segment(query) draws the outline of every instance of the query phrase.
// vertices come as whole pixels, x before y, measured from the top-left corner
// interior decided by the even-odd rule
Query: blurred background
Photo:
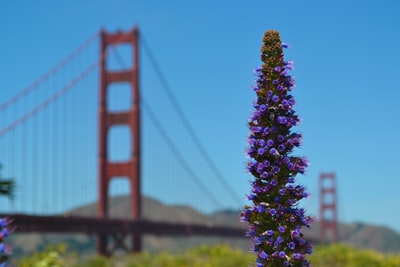
[[[319,201],[319,177],[322,172],[336,174],[338,220],[354,232],[369,224],[368,236],[381,226],[387,236],[397,235],[400,230],[397,193],[400,183],[397,167],[399,145],[398,137],[399,93],[397,82],[400,56],[398,31],[400,4],[394,1],[330,1],[285,2],[259,1],[233,3],[229,1],[94,1],[83,2],[73,1],[1,2],[0,7],[0,21],[2,36],[0,47],[0,114],[1,178],[13,178],[16,182],[15,198],[10,202],[6,197],[0,200],[1,213],[18,213],[47,215],[64,214],[97,202],[97,155],[98,151],[97,124],[99,81],[100,29],[110,32],[127,31],[137,26],[140,33],[140,92],[145,105],[142,116],[142,191],[144,196],[167,205],[190,207],[207,217],[222,211],[238,212],[246,204],[245,196],[250,190],[249,175],[245,170],[246,159],[244,154],[248,132],[246,124],[255,95],[251,88],[255,78],[252,70],[260,64],[259,51],[264,30],[275,29],[280,31],[282,40],[291,46],[285,53],[285,59],[295,61],[294,75],[297,85],[293,93],[297,101],[295,109],[303,121],[296,129],[303,134],[303,146],[294,153],[306,156],[312,164],[304,176],[297,177],[297,181],[307,187],[312,196],[301,203],[311,215],[318,217]],[[119,126],[112,129],[109,136],[109,157],[113,162],[129,158],[130,134],[128,127]],[[130,105],[130,87],[123,84],[109,90],[107,108],[112,111],[126,110]],[[109,54],[108,68],[113,71],[131,66],[132,52],[128,46],[116,46]],[[110,195],[120,197],[129,194],[129,182],[122,177],[111,182]]]

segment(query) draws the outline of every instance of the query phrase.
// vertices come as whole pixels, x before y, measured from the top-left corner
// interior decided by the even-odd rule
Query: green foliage
[[[6,196],[10,198],[11,199],[13,199],[14,195],[15,187],[15,183],[13,179],[3,179],[0,173],[0,195]],[[0,163],[0,171],[2,167],[2,166]]]
[[[226,245],[217,245],[212,247],[208,246],[202,246],[189,250],[186,254],[188,259],[192,259],[193,263],[185,266],[199,266],[197,267],[205,266],[209,267],[216,266],[248,266],[250,262],[254,261],[254,257],[253,253],[246,253],[240,250],[233,249]]]
[[[95,256],[95,257],[87,259],[88,260],[81,260],[80,263],[76,263],[76,264],[72,266],[76,267],[110,267],[114,266],[112,263],[112,259],[107,259],[106,257],[100,256]]]
[[[83,258],[70,253],[66,253],[66,245],[48,247],[45,251],[35,253],[29,257],[25,257],[14,262],[14,266],[25,267],[113,267],[228,267],[249,266],[254,260],[254,255],[250,252],[246,252],[232,248],[227,245],[221,245],[209,246],[205,245],[189,249],[181,253],[172,253],[163,252],[154,254],[147,252],[107,258],[99,256],[95,256],[88,258]],[[337,244],[326,246],[316,246],[310,260],[313,267],[396,267],[400,266],[400,255],[384,254],[375,251],[358,249],[342,244]]]
[[[312,261],[312,266],[319,267],[389,267],[393,267],[400,266],[400,255],[383,254],[375,251],[363,249],[357,249],[348,245],[340,244],[336,244],[328,246],[316,246],[314,254],[310,258],[311,263]]]
[[[61,244],[54,246],[50,246],[43,251],[34,253],[33,255],[24,257],[18,260],[17,266],[22,267],[67,267],[65,260],[62,256],[66,254],[65,253],[67,248],[65,244]]]
[[[155,254],[145,252],[138,254],[132,254],[120,257],[108,258],[97,256],[86,259],[80,259],[72,254],[67,254],[64,245],[50,247],[42,252],[37,252],[30,256],[19,259],[14,261],[15,265],[21,267],[99,267],[209,267],[222,266],[227,267],[248,266],[251,261],[255,261],[252,253],[248,253],[230,248],[228,245],[202,246],[190,249],[182,253],[171,254],[167,252],[163,252]]]

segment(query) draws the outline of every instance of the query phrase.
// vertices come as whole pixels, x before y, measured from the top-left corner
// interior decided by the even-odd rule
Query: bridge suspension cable
[[[94,107],[93,103],[96,99],[90,91],[90,87],[95,89],[93,75],[99,64],[99,59],[90,57],[92,48],[96,43],[98,32],[88,39],[59,63],[44,74],[38,79],[6,101],[0,104],[0,141],[1,147],[9,153],[2,153],[0,160],[9,176],[15,180],[17,187],[17,195],[8,208],[12,212],[35,213],[39,214],[59,212],[63,212],[85,198],[87,202],[94,198],[85,190],[81,190],[81,194],[76,194],[79,183],[94,184],[90,181],[86,181],[93,175],[87,175],[90,171],[83,162],[89,162],[88,152],[81,147],[92,145],[87,139],[93,136],[91,128],[87,127],[89,117],[87,110],[88,106]],[[78,98],[84,91],[88,96],[84,102]],[[67,157],[68,152],[78,154],[72,157]],[[78,197],[69,198],[74,193]],[[72,128],[79,125],[86,127]],[[86,124],[82,123],[85,118]],[[85,142],[81,141],[85,138]]]
[[[176,147],[171,139],[170,139],[158,120],[155,114],[145,100],[142,97],[142,105],[148,114],[163,138],[178,160],[199,188],[204,192],[217,208],[221,208],[222,206],[221,204],[215,197],[207,188],[201,181],[201,180],[196,174],[185,159],[183,155],[179,151]]]
[[[210,156],[189,122],[166,80],[151,50],[146,41],[142,37],[140,40],[153,67],[157,76],[161,83],[163,89],[167,95],[176,113],[179,117],[190,138],[219,182],[223,185],[224,189],[238,205],[242,206],[242,198],[237,195],[222,174]],[[2,137],[16,128],[36,115],[71,89],[75,87],[79,82],[83,80],[96,69],[100,63],[99,59],[90,65],[57,91],[52,94],[47,96],[44,100],[19,116],[13,121],[0,128],[0,137]],[[145,111],[156,127],[167,145],[178,160],[181,165],[198,187],[209,199],[218,208],[222,207],[221,203],[218,199],[202,182],[202,181],[190,166],[184,156],[179,151],[166,132],[146,101],[142,98],[142,103]],[[29,86],[0,106],[0,111],[4,110],[15,102],[21,99],[36,88],[44,83],[55,74],[57,73],[76,57],[95,40],[98,35],[96,32],[96,35],[91,37],[82,45],[61,62]],[[110,46],[112,48],[105,53],[113,53],[121,67],[125,65],[114,46]],[[45,176],[55,175],[59,172],[64,172],[63,170],[59,171],[55,168],[42,170]],[[56,116],[49,114],[45,120],[49,120],[58,121]],[[49,139],[48,133],[45,133],[41,138]],[[38,151],[39,148],[32,145],[32,151]],[[57,129],[53,130],[60,135],[62,132]],[[39,135],[35,127],[34,136]],[[42,118],[40,122],[42,126],[45,125]],[[47,146],[45,150],[52,151]],[[32,152],[34,158],[36,154]],[[24,138],[22,142],[26,142]]]
[[[81,74],[55,93],[38,105],[33,109],[25,114],[21,117],[9,125],[0,130],[0,137],[4,136],[6,134],[27,120],[35,115],[43,109],[53,102],[83,79],[94,70],[98,66],[99,62],[94,62],[96,63],[93,63],[81,73]]]
[[[166,93],[173,107],[178,115],[193,142],[205,160],[207,164],[215,175],[226,191],[231,197],[239,206],[243,206],[242,198],[238,196],[224,177],[221,172],[208,153],[184,113],[165,78],[158,64],[152,51],[141,33],[140,41],[142,44],[146,53],[150,60],[150,62],[154,69],[162,85],[162,87]]]
[[[9,106],[34,89],[51,77],[57,72],[70,62],[94,41],[98,38],[99,35],[97,31],[96,33],[89,38],[80,46],[75,50],[68,56],[58,64],[51,69],[31,84],[8,100],[0,105],[0,112],[5,109]]]
[[[100,65],[101,60],[100,58],[90,65],[84,70],[75,78],[41,103],[25,114],[4,128],[0,129],[0,138],[39,112],[53,102],[86,77]],[[0,106],[0,112],[5,109],[36,88],[47,80],[64,67],[70,62],[74,59],[86,48],[98,38],[99,34],[98,32],[92,36],[88,39],[80,46],[68,56],[58,64],[30,85],[18,93],[13,97]],[[111,46],[111,51],[115,50],[115,46]]]
[[[177,159],[192,179],[196,184],[211,201],[217,209],[222,207],[222,205],[212,193],[207,188],[201,181],[201,179],[196,174],[185,159],[185,157],[180,153],[178,148],[174,144],[172,140],[168,135],[162,126],[155,113],[151,108],[149,104],[148,105],[144,98],[142,95],[141,100],[142,106],[147,113],[159,132],[161,136],[167,145],[171,150]],[[120,66],[125,69],[126,65],[116,48],[112,52]]]

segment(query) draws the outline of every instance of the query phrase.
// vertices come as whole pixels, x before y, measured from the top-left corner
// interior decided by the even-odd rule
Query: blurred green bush
[[[99,256],[86,257],[80,256],[75,253],[68,252],[64,243],[60,245],[49,247],[45,250],[19,259],[13,259],[14,266],[23,267],[130,267],[233,267],[254,265],[254,253],[246,252],[232,248],[227,245],[219,245],[211,246],[205,245],[189,249],[181,253],[170,253],[164,252],[153,254],[148,252],[144,252],[139,254],[132,254],[107,258]],[[352,247],[344,244],[335,244],[327,246],[318,246],[314,248],[314,252],[309,258],[313,267],[400,267],[400,254],[384,254],[370,250],[358,249]]]

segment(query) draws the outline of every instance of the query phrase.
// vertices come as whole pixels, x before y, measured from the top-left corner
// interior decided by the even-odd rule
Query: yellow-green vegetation
[[[62,267],[66,266],[66,261],[62,257],[65,256],[67,248],[65,244],[60,244],[55,246],[50,246],[41,252],[35,252],[33,255],[24,257],[16,261],[17,263],[16,265],[20,267]]]
[[[254,254],[250,252],[246,252],[232,248],[227,245],[221,245],[209,246],[205,245],[189,249],[181,253],[169,253],[165,252],[152,254],[148,252],[108,258],[97,256],[89,257],[81,257],[74,253],[67,253],[65,245],[58,245],[48,248],[42,252],[37,252],[32,255],[18,259],[14,259],[14,265],[21,267],[110,267],[236,267],[241,266],[246,267],[250,265],[254,262]],[[316,246],[310,260],[313,267],[400,267],[400,254],[384,254],[369,250],[357,249],[347,245],[339,244],[325,246]]]
[[[227,267],[240,266],[248,266],[253,260],[253,254],[244,252],[240,250],[231,248],[227,245],[221,245],[209,246],[205,245],[190,249],[182,253],[175,253],[173,254],[165,252],[157,253],[153,254],[148,252],[143,252],[139,254],[133,254],[108,258],[97,256],[88,258],[78,257],[76,253],[67,253],[64,244],[47,248],[46,251],[34,253],[33,255],[24,257],[20,259],[14,259],[15,265],[21,267],[113,267],[203,267],[208,267],[223,266]]]
[[[314,252],[310,259],[313,267],[382,267],[396,267],[400,266],[400,254],[385,254],[370,250],[362,249],[357,249],[347,245],[341,244],[333,244],[335,245],[323,246],[317,246],[314,250]]]

